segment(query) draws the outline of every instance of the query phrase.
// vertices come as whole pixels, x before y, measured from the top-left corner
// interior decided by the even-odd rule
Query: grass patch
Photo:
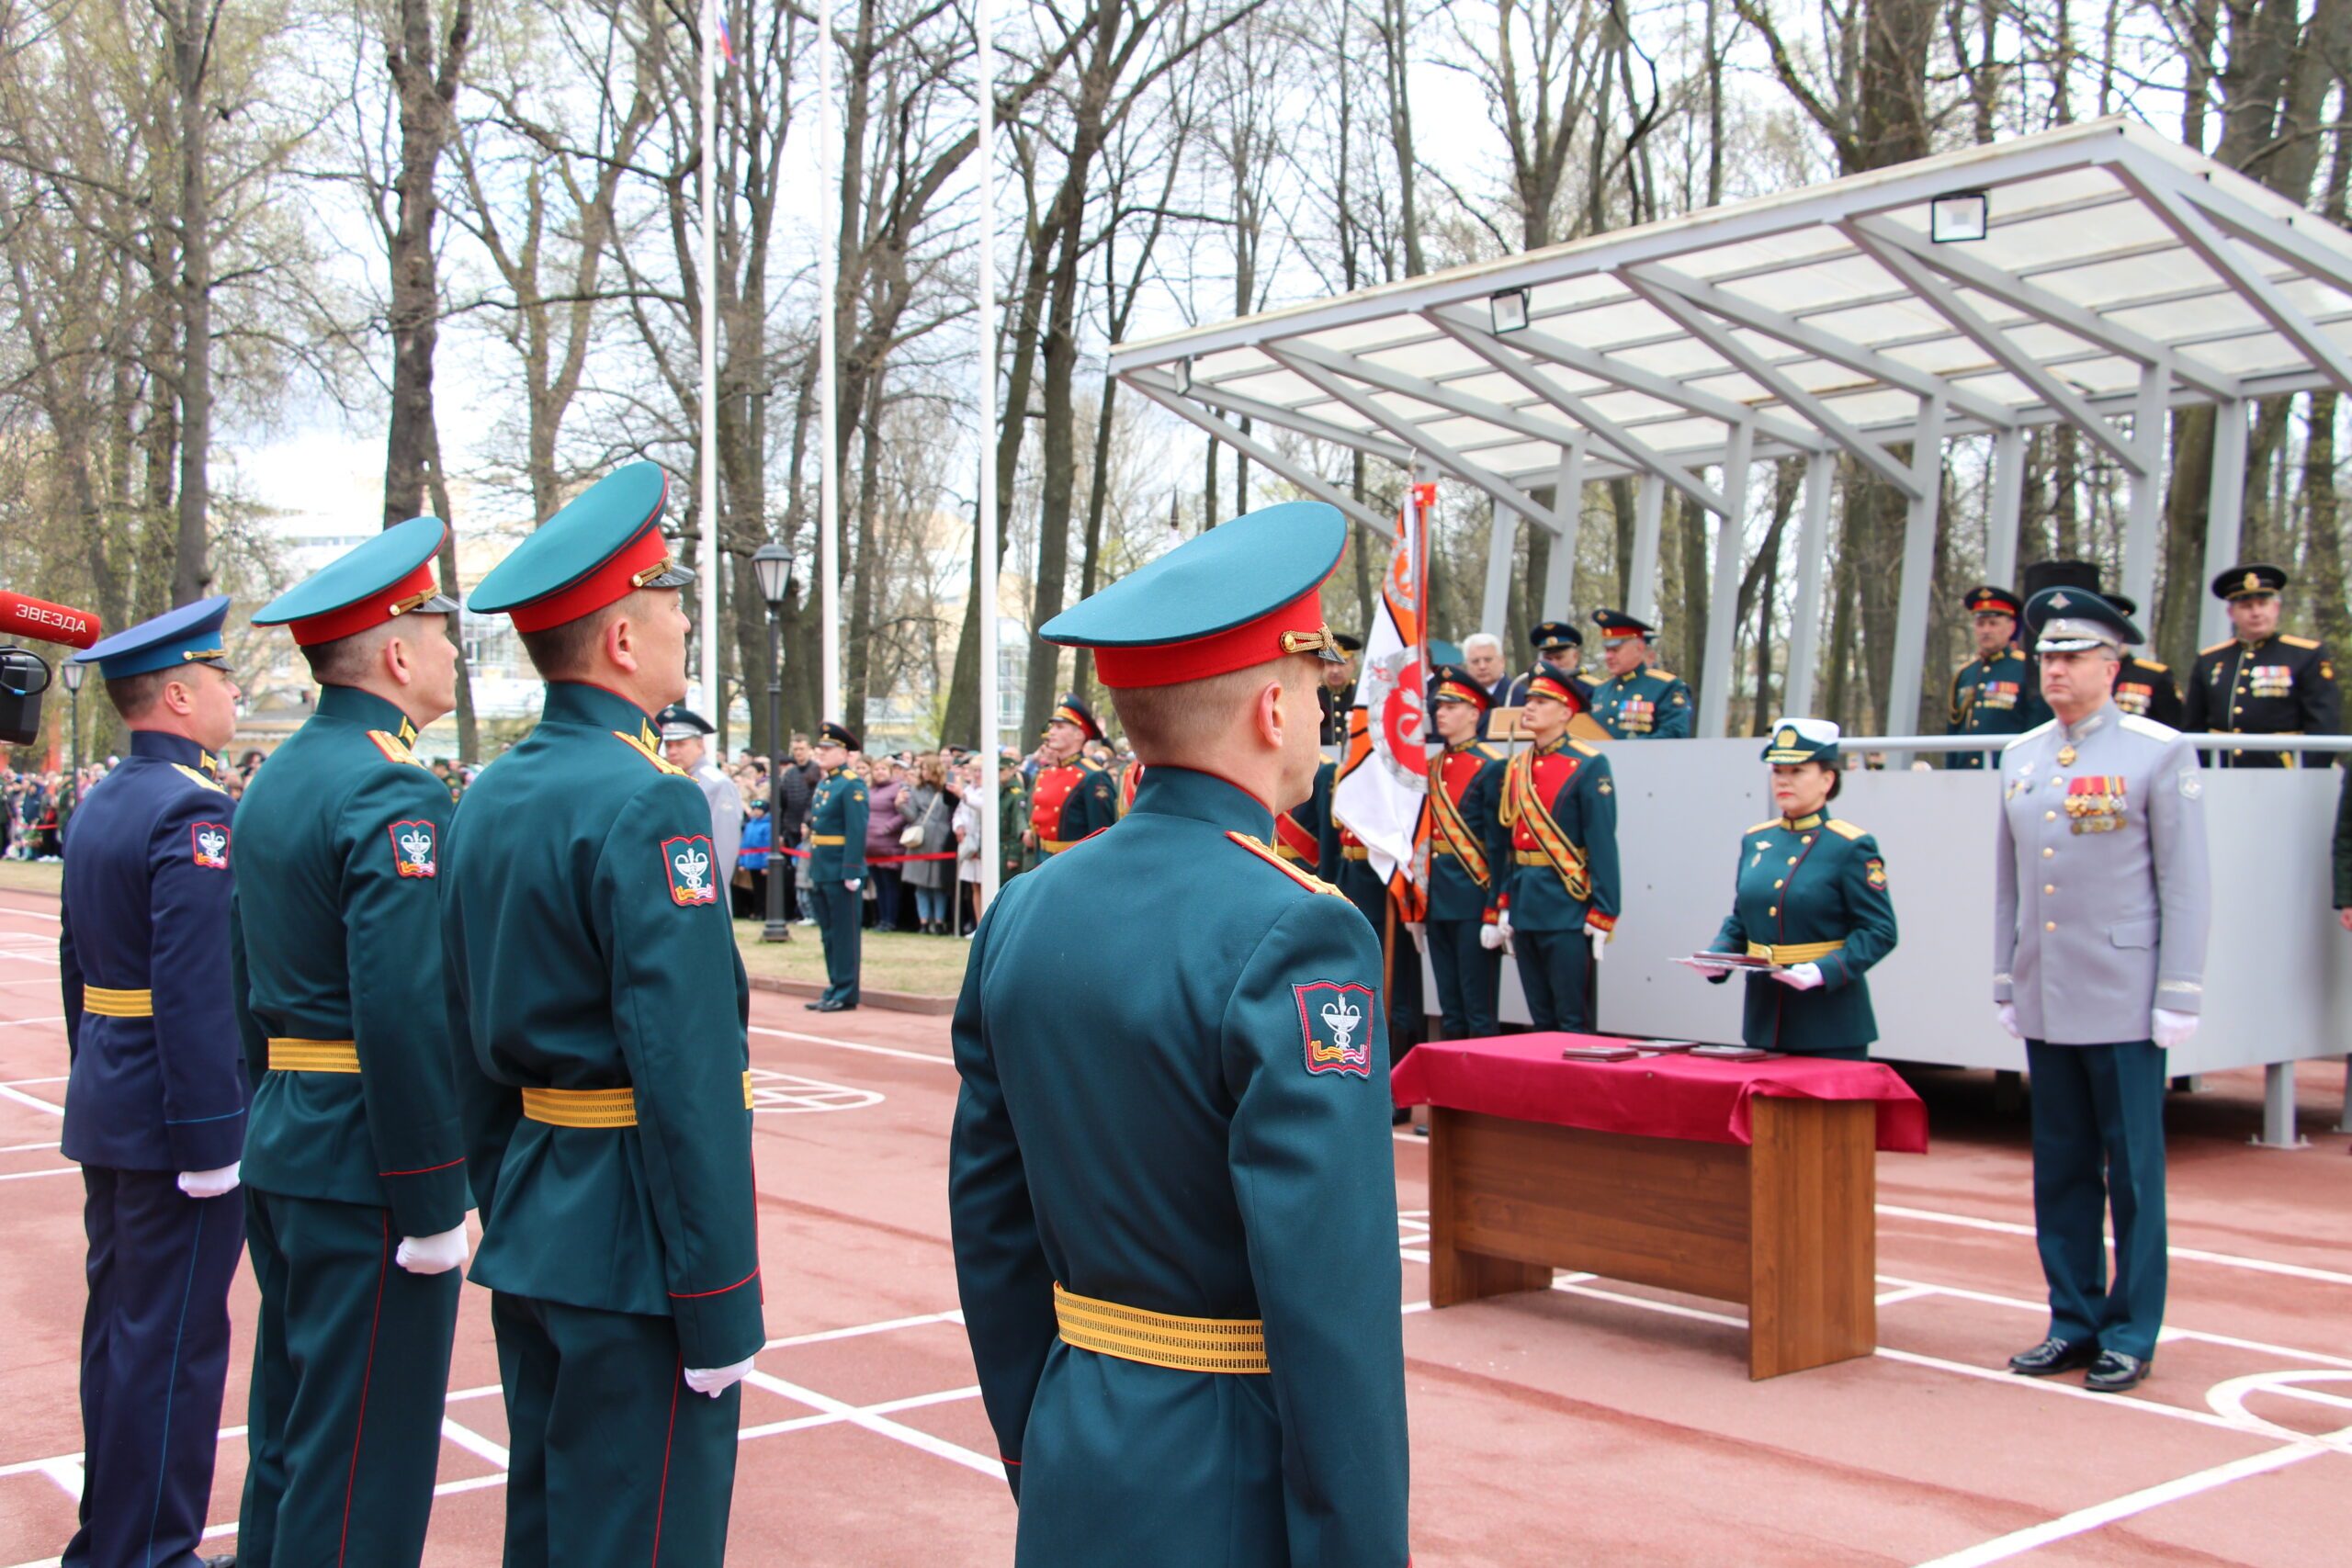
[[[62,862],[23,862],[13,860],[0,860],[0,889],[55,894],[62,890]]]
[[[971,944],[955,938],[867,931],[863,933],[861,983],[865,987],[952,998],[960,990]],[[793,926],[789,943],[763,943],[760,939],[763,924],[755,920],[736,921],[737,940],[747,969],[753,976],[821,982],[825,977],[821,942],[816,927]]]

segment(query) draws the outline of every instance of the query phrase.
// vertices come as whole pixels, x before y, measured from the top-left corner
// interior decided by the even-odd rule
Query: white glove
[[[1482,925],[1478,935],[1479,946],[1488,951],[1497,951],[1502,948],[1507,927],[1498,923],[1487,923]]]
[[[2018,1025],[2016,1009],[2012,1003],[1998,1003],[1996,1016],[2001,1027],[2014,1038],[2023,1039]]]
[[[192,1199],[204,1200],[220,1197],[234,1190],[240,1184],[241,1161],[232,1161],[229,1166],[209,1170],[178,1173],[175,1184],[185,1195]]]
[[[1799,991],[1804,991],[1818,987],[1824,984],[1824,977],[1818,964],[1806,963],[1774,971],[1773,977],[1781,983]]]
[[[729,1388],[741,1382],[753,1368],[753,1359],[748,1358],[729,1366],[716,1369],[685,1369],[683,1375],[688,1389],[716,1400]]]
[[[450,1230],[423,1237],[404,1236],[396,1250],[395,1262],[405,1270],[418,1275],[437,1275],[462,1265],[469,1253],[465,1224],[461,1223]]]
[[[1730,972],[1728,966],[1713,965],[1693,965],[1694,971],[1702,977],[1711,981],[1726,977]]]
[[[862,889],[863,878],[846,880],[843,885],[846,890],[855,893]]]
[[[1593,961],[1597,964],[1605,959],[1605,947],[1611,938],[1611,933],[1602,928],[1588,925],[1585,931],[1590,943]]]
[[[1406,921],[1405,928],[1417,946],[1424,945],[1425,932],[1425,923],[1419,921]]]
[[[2198,1015],[2182,1013],[2159,1008],[2153,1010],[2152,1032],[2154,1043],[2161,1048],[2169,1050],[2184,1044],[2197,1032],[2200,1021]]]

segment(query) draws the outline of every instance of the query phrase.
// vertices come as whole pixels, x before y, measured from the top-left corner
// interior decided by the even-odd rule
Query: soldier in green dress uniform
[[[2318,640],[2278,632],[2282,591],[2290,584],[2288,574],[2276,566],[2254,564],[2234,567],[2213,581],[2212,592],[2228,603],[2234,637],[2201,650],[2193,667],[2184,705],[2184,727],[2188,732],[2257,735],[2335,734],[2341,728],[2341,696],[2329,649]],[[2234,749],[2208,754],[2212,765],[2232,768],[2285,768],[2296,766],[2301,753],[2291,750]]]
[[[1648,667],[1656,634],[1654,627],[1621,611],[1599,608],[1592,615],[1603,635],[1603,658],[1610,677],[1594,687],[1592,716],[1612,738],[1639,739],[1690,737],[1693,716],[1690,689],[1678,675]]]
[[[1442,749],[1431,756],[1429,803],[1431,817],[1427,909],[1423,931],[1448,1039],[1486,1038],[1498,1033],[1498,998],[1501,940],[1494,930],[1508,838],[1499,816],[1505,755],[1502,747],[1479,739],[1484,719],[1495,705],[1489,688],[1461,665],[1442,665],[1430,677],[1427,700]]]
[[[1761,759],[1771,767],[1771,791],[1781,815],[1749,828],[1742,838],[1733,908],[1708,950],[1771,960],[1781,967],[1747,976],[1742,1037],[1749,1046],[1791,1054],[1860,1059],[1877,1033],[1865,973],[1895,948],[1898,933],[1883,854],[1869,832],[1826,813],[1841,786],[1838,726],[1822,719],[1784,717],[1776,722]],[[1728,977],[1727,967],[1701,970],[1713,983]]]
[[[1308,795],[1317,760],[1319,660],[1330,646],[1318,593],[1344,543],[1344,520],[1329,506],[1298,502],[1251,513],[1203,534],[1047,623],[1048,640],[1091,647],[1147,773],[1125,818],[1010,885],[983,919],[952,1028],[961,1087],[951,1147],[951,1220],[964,1314],[987,1410],[1019,1505],[1019,1567],[1399,1568],[1407,1562],[1408,1469],[1394,1178],[1378,942],[1349,901],[1267,847],[1274,812]],[[1150,918],[1086,922],[1083,963],[1072,963],[1072,914],[1112,887]]]
[[[857,737],[843,726],[829,720],[821,726],[812,750],[822,774],[814,793],[808,818],[808,888],[825,953],[827,987],[820,998],[804,1005],[809,1011],[852,1010],[859,1004],[862,944],[862,887],[866,874],[865,838],[869,812],[866,784],[848,765],[848,757],[857,750]]]
[[[1537,1030],[1589,1031],[1595,1025],[1590,965],[1598,963],[1623,911],[1613,778],[1610,762],[1597,745],[1571,737],[1570,726],[1592,708],[1592,687],[1579,677],[1547,661],[1532,672],[1523,716],[1533,744],[1513,755],[1503,781],[1499,818],[1509,864],[1498,891],[1498,937],[1512,948],[1533,1025]]]
[[[467,791],[443,851],[444,940],[459,1102],[484,1236],[470,1278],[490,1288],[511,1451],[504,1539],[508,1563],[712,1565],[724,1561],[742,1379],[763,1341],[751,1147],[747,996],[702,790],[660,754],[651,716],[685,694],[687,632],[675,589],[692,577],[673,562],[659,525],[667,482],[658,466],[640,462],[606,476],[528,537],[475,589],[475,609],[510,615],[548,689],[541,723]]]
[[[452,802],[444,783],[408,749],[418,731],[454,707],[458,653],[447,626],[458,604],[440,592],[434,565],[447,528],[438,518],[417,517],[376,536],[264,607],[254,624],[288,626],[322,687],[315,712],[255,775],[241,806],[241,874],[232,904],[232,969],[254,1098],[243,1159],[248,1244],[261,1300],[250,1395],[247,1474],[237,1543],[245,1568],[320,1563],[411,1565],[420,1562],[431,1510],[470,1201],[445,1017],[438,863]]]
[[[2015,639],[2023,601],[2007,590],[1981,584],[1965,594],[1964,604],[1971,615],[1976,654],[1953,675],[1949,707],[1948,734],[2011,737],[2031,728],[2048,718],[2031,662],[2018,647]],[[1957,770],[1983,770],[1986,765],[1985,753],[1978,750],[1946,753],[1945,767]]]

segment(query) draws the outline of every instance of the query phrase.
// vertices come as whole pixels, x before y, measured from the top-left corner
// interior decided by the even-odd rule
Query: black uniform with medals
[[[2183,728],[2188,731],[2268,736],[2335,733],[2340,729],[2341,699],[2330,652],[2319,640],[2279,633],[2256,642],[2234,638],[2201,649],[2194,666],[2185,701]],[[2279,592],[2287,583],[2286,574],[2273,566],[2234,568],[2213,584],[2217,596],[2231,598]],[[2234,768],[2285,768],[2298,765],[2299,753],[2290,750],[2234,749],[2208,754],[2211,765]]]

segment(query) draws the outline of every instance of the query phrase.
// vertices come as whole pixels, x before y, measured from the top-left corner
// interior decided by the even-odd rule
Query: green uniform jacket
[[[952,1029],[961,1086],[951,1147],[951,1213],[961,1299],[985,1403],[1021,1506],[1016,1562],[1024,1568],[1180,1563],[1188,1568],[1397,1568],[1407,1561],[1408,1465],[1387,1048],[1377,942],[1352,904],[1262,847],[1272,818],[1263,805],[1207,773],[1153,764],[1123,820],[1011,884],[982,920]],[[1077,1293],[1149,1311],[1220,1319],[1263,1319],[1269,1375],[1180,1371],[1072,1348],[1057,1337],[1055,1282]],[[1069,913],[1101,887],[1127,887],[1151,918],[1073,923]]]
[[[862,879],[866,875],[865,841],[868,817],[867,786],[845,763],[822,778],[815,788],[808,818],[809,846],[808,874],[812,879],[837,882]]]
[[[1536,931],[1577,931],[1590,926],[1611,931],[1623,911],[1622,875],[1617,840],[1613,775],[1608,758],[1597,745],[1564,738],[1550,748],[1531,752],[1536,791],[1568,842],[1584,852],[1590,897],[1581,901],[1571,895],[1560,873],[1549,863],[1519,865],[1518,853],[1541,852],[1541,843],[1531,824],[1520,819],[1504,829],[1509,875],[1498,896],[1514,928]]]
[[[1991,659],[1973,658],[1954,672],[1949,706],[1948,733],[1955,735],[2013,736],[2035,728],[2050,717],[2031,660],[2012,644]],[[1944,765],[1954,770],[1982,770],[1985,764],[1984,752],[1947,752]]]
[[[1592,716],[1617,739],[1689,738],[1692,734],[1693,716],[1690,686],[1677,675],[1652,667],[1627,675],[1602,680],[1593,687]]]
[[[447,1031],[437,858],[452,805],[444,784],[411,755],[401,737],[414,730],[395,705],[353,687],[323,687],[316,711],[253,778],[241,820],[239,880],[232,903],[232,976],[249,1072],[256,1087],[243,1156],[243,1180],[267,1193],[389,1209],[401,1235],[429,1236],[458,1226],[470,1204]],[[354,1042],[359,1073],[270,1070],[270,1040]]]
[[[1816,813],[1793,821],[1776,818],[1749,829],[1742,841],[1734,905],[1710,951],[1745,953],[1751,942],[1783,947],[1842,941],[1844,947],[1815,960],[1824,977],[1823,986],[1802,993],[1766,975],[1747,976],[1742,1037],[1752,1047],[1799,1054],[1860,1056],[1878,1035],[1864,972],[1895,948],[1899,934],[1881,852],[1871,835],[1849,823]]]
[[[1433,785],[1442,773],[1446,787],[1486,863],[1487,879],[1480,884],[1458,853],[1440,852],[1432,835],[1427,919],[1484,921],[1493,918],[1505,883],[1510,856],[1510,832],[1500,822],[1501,790],[1507,757],[1502,746],[1476,740],[1450,746],[1431,756]],[[1464,773],[1472,774],[1466,784],[1460,783]]]
[[[468,789],[443,851],[444,936],[459,1100],[485,1236],[469,1277],[496,1291],[580,1307],[673,1317],[685,1366],[721,1368],[752,1356],[763,1341],[746,1099],[748,987],[717,871],[707,804],[695,781],[660,759],[648,717],[628,700],[590,684],[550,683],[540,726]],[[521,1088],[603,1089],[633,1086],[638,1126],[610,1129],[554,1126],[522,1117]]]

